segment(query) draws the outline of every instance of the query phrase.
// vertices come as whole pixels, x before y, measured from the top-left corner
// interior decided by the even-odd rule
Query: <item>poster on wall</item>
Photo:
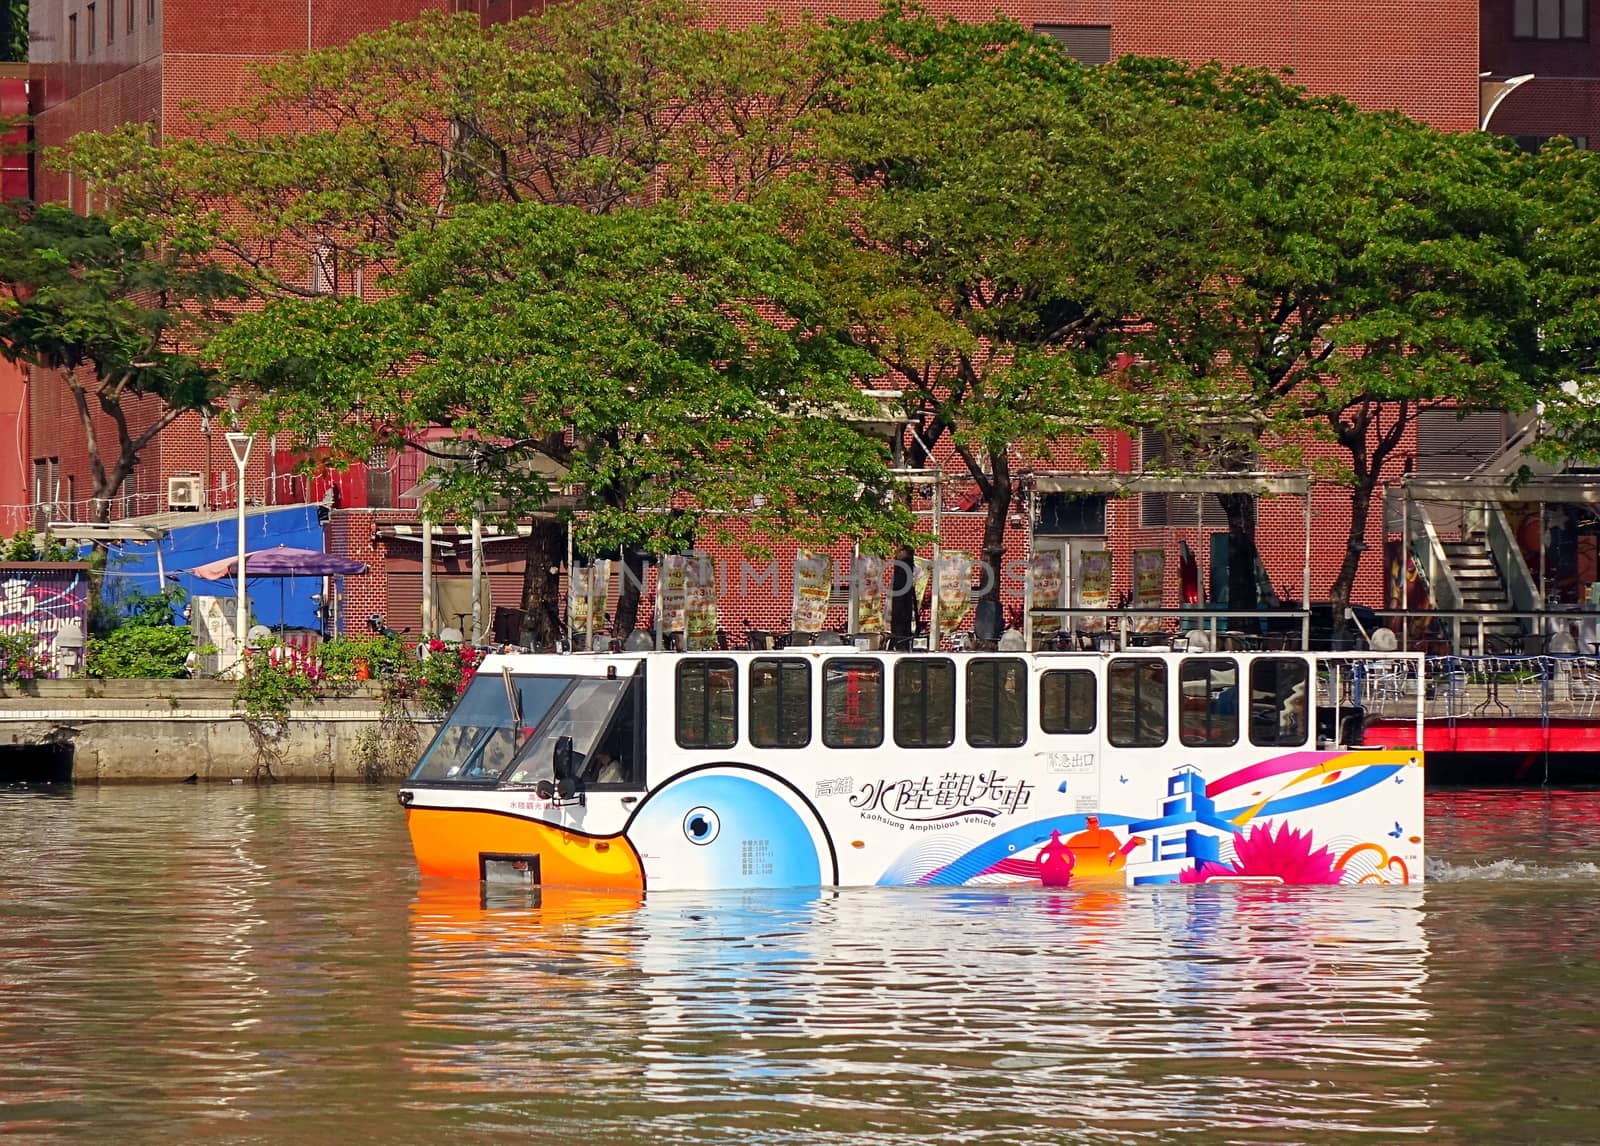
[[[1055,553],[1041,552],[1030,556],[1028,568],[1028,597],[1030,610],[1060,608],[1063,580],[1060,555]],[[1032,631],[1035,637],[1049,636],[1059,633],[1062,627],[1062,617],[1058,614],[1048,615],[1033,615],[1032,620]]]
[[[663,556],[659,572],[660,582],[659,593],[661,605],[660,631],[664,633],[682,632],[686,629],[688,561],[686,556],[681,554]]]
[[[688,648],[693,649],[710,649],[716,646],[717,608],[714,562],[708,553],[692,551],[686,555],[685,622]]]
[[[1165,570],[1165,548],[1141,548],[1133,551],[1133,607],[1138,608],[1160,608],[1163,602],[1163,594]],[[1133,626],[1138,631],[1158,631],[1162,626],[1160,617],[1137,617]]]
[[[832,585],[831,559],[828,555],[801,548],[795,556],[792,625],[793,631],[815,633],[822,631],[826,621],[827,608]]]
[[[207,595],[195,595],[189,598],[190,624],[198,647],[211,646],[217,650],[217,664],[225,668],[235,665],[240,657],[240,647],[237,637],[236,619],[238,598]]]
[[[1108,609],[1111,603],[1112,569],[1112,553],[1108,550],[1084,550],[1078,554],[1078,574],[1073,595],[1073,607],[1092,611]],[[1096,631],[1105,627],[1105,617],[1101,615],[1082,618],[1079,627],[1091,631]]]
[[[858,554],[853,565],[851,586],[854,614],[854,631],[861,633],[881,633],[887,630],[885,579],[887,562],[883,557]]]
[[[948,634],[957,630],[965,618],[971,606],[971,584],[973,565],[971,557],[964,552],[945,550],[938,557],[938,614],[941,633]]]

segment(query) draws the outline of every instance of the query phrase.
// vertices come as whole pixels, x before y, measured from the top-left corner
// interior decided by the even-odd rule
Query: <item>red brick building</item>
[[[1501,79],[1534,72],[1493,111],[1492,130],[1536,138],[1562,132],[1587,137],[1600,107],[1600,55],[1589,44],[1590,0],[1440,0],[1417,8],[1339,0],[1002,0],[998,6],[1020,21],[1057,37],[1080,59],[1094,64],[1127,52],[1285,68],[1314,91],[1345,93],[1367,108],[1393,108],[1452,132],[1478,130]],[[358,33],[441,8],[479,12],[486,21],[521,16],[543,5],[540,0],[131,0],[32,0],[31,17],[34,131],[45,148],[81,132],[146,121],[167,134],[184,130],[185,105],[224,106],[246,94],[250,65],[281,53],[342,42]],[[346,617],[384,613],[392,625],[417,629],[420,594],[415,502],[405,497],[419,470],[414,456],[376,458],[368,469],[318,483],[283,476],[291,460],[269,440],[253,454],[244,495],[270,503],[332,496],[329,547],[374,564],[375,574],[352,583]],[[1205,563],[1216,515],[1195,526],[1193,502],[1148,496],[1109,500],[1093,521],[1055,521],[1060,503],[1037,494],[1018,499],[1007,541],[1013,557],[1035,545],[1099,536],[1118,554],[1113,596],[1131,590],[1128,552],[1137,547],[1191,545]],[[235,469],[224,442],[205,419],[184,416],[148,451],[116,510],[118,517],[165,511],[176,478],[210,508],[235,504]],[[0,503],[53,499],[50,516],[83,515],[73,503],[87,484],[83,445],[59,389],[41,380],[32,399],[27,485],[0,463]],[[1299,596],[1304,516],[1297,498],[1263,501],[1260,534],[1270,579],[1290,595]],[[745,592],[732,575],[722,602],[725,627],[787,628],[790,553],[781,553],[778,584]],[[1319,486],[1311,501],[1317,548],[1312,597],[1325,597],[1342,552],[1349,507],[1343,490]],[[489,545],[488,578],[495,606],[515,607],[520,589],[520,547],[509,538]],[[981,513],[961,509],[970,491],[959,483],[946,495],[945,545],[973,553],[981,533]],[[79,210],[98,207],[94,192],[51,169],[46,158],[35,173],[39,198],[68,200]],[[1382,512],[1375,514],[1355,597],[1376,604],[1382,597]],[[713,16],[735,23],[761,18],[776,0],[709,0]],[[804,6],[825,15],[868,17],[879,11],[878,0],[822,0]],[[929,0],[932,11],[980,19],[994,12],[995,0]],[[438,559],[438,575],[457,582],[466,575],[465,545]],[[1121,440],[1114,451],[1123,465],[1138,467],[1139,445]],[[1167,601],[1176,604],[1175,556],[1169,559]],[[1409,441],[1398,456],[1417,453]]]

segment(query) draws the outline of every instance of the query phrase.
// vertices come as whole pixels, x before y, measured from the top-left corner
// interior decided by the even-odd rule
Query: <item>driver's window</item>
[[[640,744],[636,735],[636,702],[641,688],[636,681],[620,703],[612,724],[599,744],[584,763],[578,776],[585,787],[598,788],[638,789],[644,786],[643,763]]]

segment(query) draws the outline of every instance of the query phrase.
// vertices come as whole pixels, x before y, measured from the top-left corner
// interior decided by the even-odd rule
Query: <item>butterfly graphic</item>
[[[1123,784],[1128,783],[1128,777],[1121,775],[1119,775],[1119,782]]]
[[[1399,839],[1403,834],[1403,829],[1399,822],[1395,822],[1394,829],[1388,833],[1392,838]]]

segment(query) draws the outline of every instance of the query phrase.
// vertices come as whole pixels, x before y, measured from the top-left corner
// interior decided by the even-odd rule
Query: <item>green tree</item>
[[[853,380],[873,361],[852,349],[833,327],[812,269],[754,207],[737,204],[620,208],[601,216],[576,207],[520,203],[463,208],[450,219],[401,239],[398,269],[377,301],[338,298],[278,300],[236,323],[217,343],[228,366],[262,390],[261,414],[282,432],[314,437],[359,403],[365,416],[335,429],[336,448],[357,455],[378,441],[421,440],[428,428],[448,426],[472,463],[441,469],[436,504],[465,511],[508,496],[511,517],[548,505],[557,485],[575,492],[577,542],[583,551],[674,552],[707,535],[754,544],[776,535],[818,542],[896,530],[887,453],[839,417],[861,401]]]
[[[1551,461],[1592,465],[1600,460],[1600,272],[1600,156],[1559,141],[1545,145],[1537,154],[1518,159],[1525,195],[1532,211],[1530,252],[1543,360],[1542,428],[1537,450]]]
[[[131,222],[76,214],[65,206],[11,203],[0,206],[0,356],[62,374],[86,441],[93,483],[91,493],[94,520],[109,521],[113,501],[146,447],[184,411],[209,408],[224,387],[219,374],[199,356],[221,316],[220,306],[242,294],[242,283],[201,252],[155,243],[149,230]],[[102,438],[101,417],[110,421],[114,437]]]
[[[29,27],[28,0],[0,0],[0,54],[0,59],[11,62],[27,62],[29,53]]]
[[[814,197],[794,205],[812,258],[827,268],[838,304],[851,315],[855,339],[878,359],[919,423],[908,453],[915,466],[948,442],[985,499],[983,560],[988,570],[979,616],[997,625],[1005,528],[1018,485],[1017,465],[1067,445],[1094,457],[1092,430],[1126,424],[1135,414],[1108,363],[1117,333],[1157,306],[1172,283],[1187,283],[1210,258],[1197,115],[1132,89],[1107,85],[1099,72],[1078,66],[1053,42],[1006,20],[970,26],[893,8],[876,22],[837,26],[822,47],[835,76],[826,113],[815,116]]]
[[[172,138],[157,139],[142,125],[76,138],[61,162],[116,197],[122,211],[153,222],[174,242],[209,242],[232,257],[268,299],[353,293],[393,272],[403,237],[446,223],[462,208],[497,203],[559,205],[601,214],[705,191],[739,202],[772,183],[791,164],[800,126],[822,87],[805,47],[817,33],[813,24],[776,20],[736,31],[708,26],[687,0],[580,0],[546,7],[540,15],[484,29],[474,15],[431,16],[262,68],[251,101]],[[548,620],[556,610],[556,579],[544,573],[562,561],[562,531],[547,514],[531,517],[524,617]],[[492,462],[479,465],[481,475],[516,484],[524,470]]]
[[[1221,469],[1252,469],[1258,451],[1292,456],[1309,436],[1334,441],[1350,460],[1337,476],[1349,487],[1351,524],[1331,597],[1337,607],[1349,601],[1382,471],[1421,409],[1437,406],[1526,409],[1537,381],[1537,352],[1526,249],[1529,216],[1502,145],[1483,135],[1448,135],[1390,113],[1363,112],[1338,98],[1313,98],[1272,76],[1126,58],[1113,68],[1116,79],[1206,115],[1215,141],[1204,156],[1218,210],[1212,224],[1217,258],[1187,290],[1171,292],[1120,340],[1137,364],[1131,372],[1159,408],[1195,415],[1164,427],[1180,445]],[[1248,609],[1256,604],[1250,495],[1224,495],[1233,540],[1229,604]]]

